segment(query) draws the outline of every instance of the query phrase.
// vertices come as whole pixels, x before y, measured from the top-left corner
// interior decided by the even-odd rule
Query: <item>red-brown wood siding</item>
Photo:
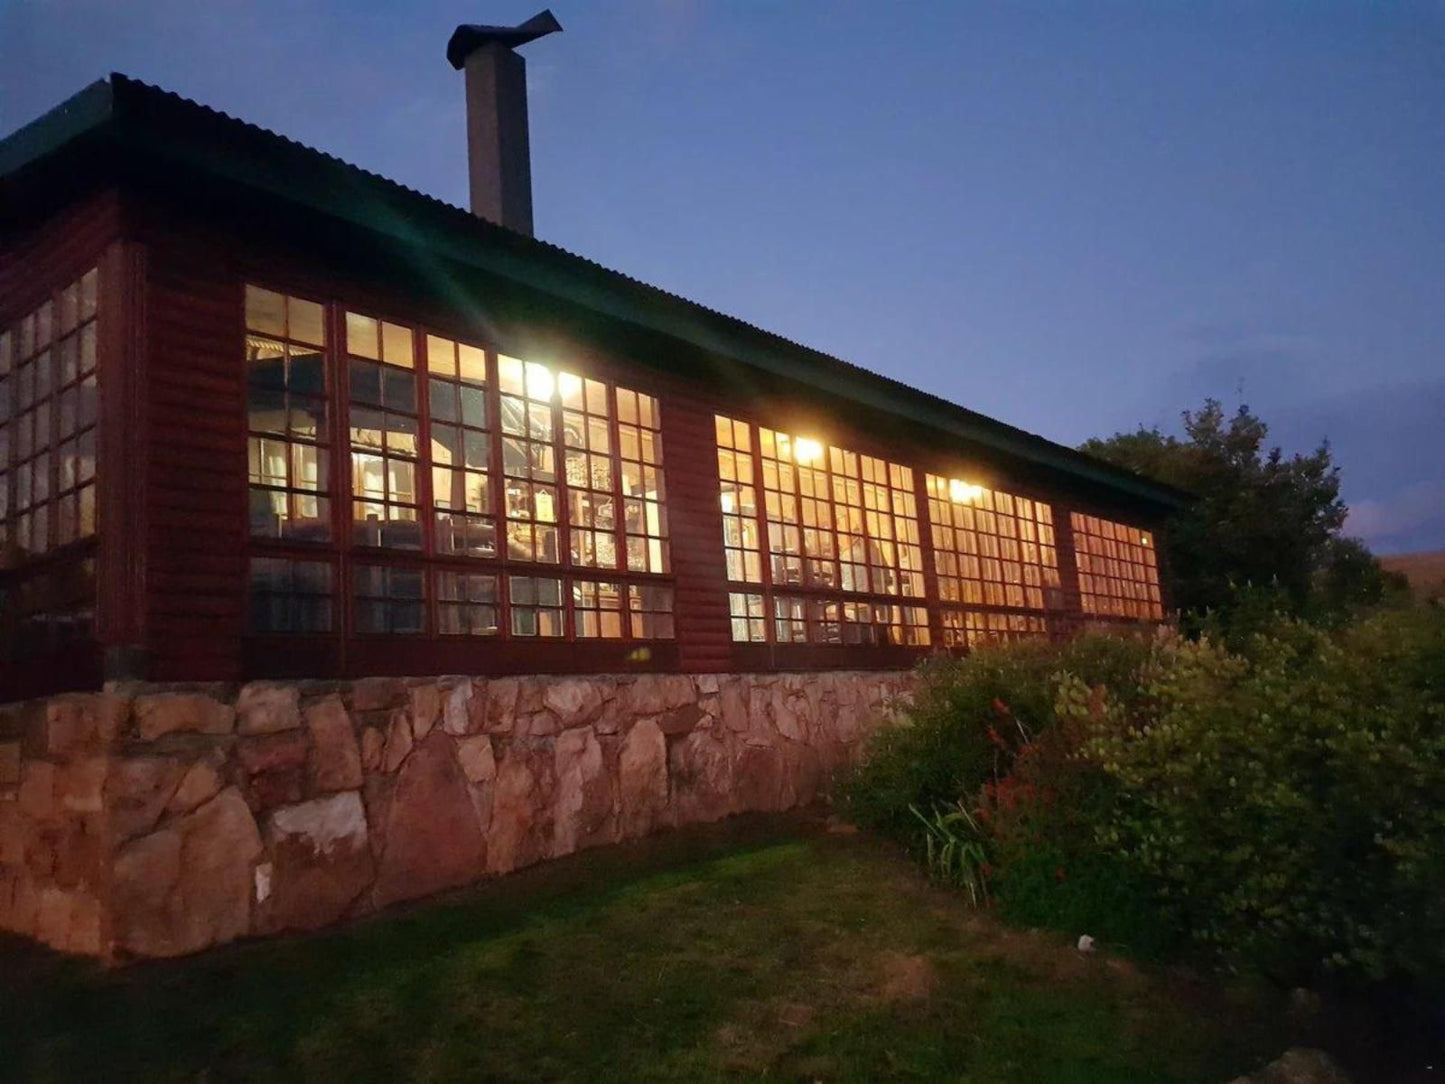
[[[227,680],[241,677],[247,539],[241,285],[214,248],[185,237],[147,231],[143,376],[147,423],[144,427],[145,572],[147,676],[154,680]]]

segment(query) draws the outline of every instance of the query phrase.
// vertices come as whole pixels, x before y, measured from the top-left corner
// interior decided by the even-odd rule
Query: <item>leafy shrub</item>
[[[1052,678],[1061,668],[1085,675],[1089,681],[1112,685],[1122,683],[1149,652],[1145,641],[1089,634],[1063,644],[1032,642],[984,646],[962,659],[941,658],[925,663],[906,723],[876,730],[859,765],[839,787],[839,798],[855,822],[915,846],[921,843],[912,806],[926,813],[973,802],[984,784],[1009,770],[1014,751],[1048,726],[1052,718]]]
[[[1428,987],[1445,981],[1445,788],[1445,612],[1419,607],[1387,611],[1334,629],[1260,617],[1230,628],[1229,644],[1161,635],[1149,642],[1089,635],[1064,645],[1020,644],[995,647],[926,669],[911,722],[880,731],[841,793],[855,820],[901,839],[936,863],[949,834],[970,841],[990,863],[989,884],[972,889],[1015,921],[1085,932],[1155,955],[1191,941],[1211,952],[1292,982],[1312,981],[1327,972],[1353,980],[1405,979]]]
[[[1098,843],[1154,882],[1172,918],[1203,945],[1292,981],[1316,977],[1323,969],[1365,979],[1404,977],[1435,983],[1445,979],[1445,920],[1437,903],[1445,891],[1445,618],[1419,608],[1383,613],[1332,634],[1293,622],[1254,636],[1239,655],[1205,641],[1163,645],[1145,677],[1155,707],[1143,725],[1118,726],[1118,710],[1075,680],[1060,688],[1060,712],[1088,721],[1087,756],[1119,784],[1114,810],[1099,826]]]

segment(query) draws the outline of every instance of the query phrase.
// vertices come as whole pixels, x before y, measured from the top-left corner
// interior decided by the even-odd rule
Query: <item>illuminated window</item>
[[[360,565],[353,567],[353,611],[355,631],[360,634],[417,634],[425,631],[425,601],[423,572],[419,569],[387,566]]]
[[[806,614],[808,602],[802,598],[782,596],[773,596],[774,638],[775,643],[806,643],[808,638]]]
[[[912,469],[868,456],[860,456],[866,525],[869,538],[868,552],[871,587],[875,593],[920,597],[924,595],[922,561]]]
[[[659,409],[656,398],[622,388],[617,388],[619,446],[628,570],[635,572],[667,573],[671,570],[666,516]]]
[[[510,626],[513,637],[561,637],[565,634],[563,582],[560,578],[544,577],[510,576],[509,583]]]
[[[328,562],[275,558],[252,558],[249,567],[250,629],[257,633],[325,633],[332,631],[333,569]]]
[[[406,327],[348,311],[346,318],[351,456],[353,541],[359,545],[413,549],[421,548],[417,483],[419,434],[418,403],[413,331]]]
[[[498,362],[501,414],[503,472],[505,476],[506,554],[513,559],[554,564],[559,563],[557,481],[553,403],[556,381],[547,367],[500,355]]]
[[[628,585],[628,606],[632,639],[673,639],[675,634],[673,611],[674,598],[673,587],[662,584],[634,584]]]
[[[896,604],[850,599],[809,599],[806,611],[809,641],[816,643],[875,645],[928,646],[930,638],[927,610],[924,606],[901,606]]]
[[[613,465],[609,392],[604,383],[562,372],[558,380],[562,408],[565,466],[569,516],[569,554],[573,564],[585,567],[617,568],[619,563],[615,484]]]
[[[748,423],[716,415],[715,420],[724,544],[728,580],[734,582],[760,583],[762,578],[756,489],[750,427]]]
[[[930,474],[926,479],[929,512],[940,601],[973,605],[1004,606],[1041,610],[1061,608],[1062,599],[1051,507],[1045,503]]]
[[[766,625],[766,614],[763,595],[755,593],[729,592],[729,599],[732,639],[739,642],[765,642],[767,638]]]
[[[616,639],[623,637],[623,601],[621,585],[615,582],[598,582],[579,579],[572,581],[574,631],[577,639],[598,638]]]
[[[1149,531],[1075,512],[1071,516],[1082,609],[1085,614],[1161,621],[1163,616],[1153,535]]]
[[[496,528],[490,488],[490,447],[486,354],[477,347],[432,335],[426,335],[431,476],[435,531],[435,549],[437,553],[489,557],[497,556]]]
[[[330,440],[327,400],[326,335],[322,305],[249,285],[245,288],[250,524],[252,536],[304,541],[328,541],[331,533],[327,446]]]
[[[995,641],[1046,638],[1048,631],[1046,619],[1040,615],[947,609],[942,612],[943,640],[946,645],[954,647],[972,647],[987,641]]]
[[[866,604],[846,599],[847,593],[924,597],[925,591],[914,475],[910,468],[771,429],[717,415],[715,422],[725,549],[730,582],[756,582],[762,580],[762,536],[767,538],[767,573],[776,594],[759,600],[768,620],[757,622],[777,643],[894,643],[924,646],[929,642],[925,608]],[[754,632],[751,613],[738,608],[757,596],[734,592],[732,620],[734,640],[765,639]],[[759,533],[755,480],[761,476],[764,532]],[[808,592],[831,592],[826,598]]]
[[[52,296],[0,336],[0,547],[12,542],[20,555],[36,555],[96,534],[95,488],[97,397],[96,358],[97,272],[93,269]]]
[[[438,570],[433,574],[437,611],[438,633],[442,635],[494,635],[498,633],[498,577],[494,575]]]

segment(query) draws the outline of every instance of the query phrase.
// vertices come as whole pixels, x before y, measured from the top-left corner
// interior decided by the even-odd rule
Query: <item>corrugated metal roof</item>
[[[91,135],[113,138],[156,154],[183,157],[194,167],[284,197],[315,212],[344,219],[408,245],[422,244],[454,258],[612,316],[679,338],[717,354],[965,440],[1166,509],[1184,506],[1190,496],[845,360],[821,352],[615,270],[550,243],[486,222],[465,210],[289,138],[166,90],[117,73],[92,85],[0,142],[0,182]]]

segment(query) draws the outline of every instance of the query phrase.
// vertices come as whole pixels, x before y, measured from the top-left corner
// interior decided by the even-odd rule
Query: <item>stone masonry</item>
[[[868,728],[912,687],[908,673],[828,672],[813,674],[659,675],[410,679],[376,678],[347,682],[110,688],[0,708],[0,926],[64,951],[116,961],[187,954],[242,937],[313,929],[588,847],[741,812],[784,810],[813,800],[856,751]]]

